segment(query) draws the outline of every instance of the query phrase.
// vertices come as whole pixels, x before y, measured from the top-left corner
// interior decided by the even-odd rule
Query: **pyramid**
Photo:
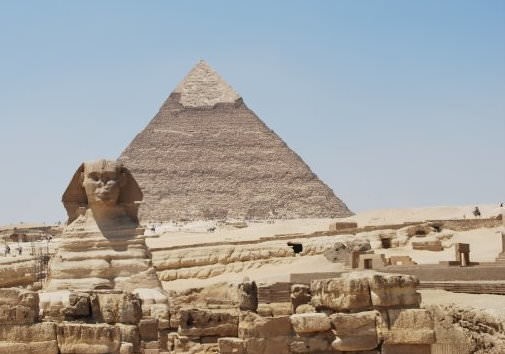
[[[158,222],[178,220],[295,218],[347,217],[353,214],[330,188],[317,177],[297,154],[293,151],[247,107],[240,96],[204,61],[200,61],[187,75],[171,94],[151,121],[133,140],[118,158],[129,168],[144,193],[144,203],[140,206],[139,217],[144,222]]]

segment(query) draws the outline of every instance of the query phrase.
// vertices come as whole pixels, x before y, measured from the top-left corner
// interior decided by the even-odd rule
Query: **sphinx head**
[[[131,218],[136,221],[137,219],[137,205],[142,199],[142,193],[138,185],[129,171],[121,163],[114,161],[101,159],[100,160],[85,162],[78,168],[64,194],[62,200],[69,216],[68,224],[78,217],[80,208],[112,208],[118,206],[122,206]]]
[[[125,184],[124,172],[122,172],[122,166],[119,162],[104,160],[96,160],[98,161],[87,162],[83,164],[84,168],[81,174],[82,187],[84,188],[89,206],[97,205],[104,206],[112,206],[117,205],[119,198],[121,189]]]

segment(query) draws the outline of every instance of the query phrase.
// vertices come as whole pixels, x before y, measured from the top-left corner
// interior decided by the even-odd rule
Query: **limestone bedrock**
[[[133,291],[137,288],[159,288],[160,284],[152,266],[143,235],[143,229],[139,227],[137,215],[138,206],[142,199],[142,192],[129,171],[120,162],[104,160],[98,160],[84,163],[78,168],[64,194],[62,200],[68,215],[68,222],[63,234],[62,241],[57,253],[49,265],[49,279],[45,290],[80,290],[113,289],[128,291]]]

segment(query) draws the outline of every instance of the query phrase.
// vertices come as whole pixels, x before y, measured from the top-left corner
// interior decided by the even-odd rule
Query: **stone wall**
[[[441,348],[435,348],[434,354],[441,353],[441,349],[445,349],[445,353],[452,354],[468,354],[472,353],[481,354],[500,354],[505,352],[505,324],[504,320],[486,312],[478,309],[466,308],[454,305],[434,305],[427,308],[434,318],[435,328],[434,326],[438,344],[446,344]]]
[[[167,297],[156,289],[147,289],[134,293],[111,290],[43,292],[39,293],[15,288],[0,289],[0,353],[72,354],[119,354],[218,353],[227,354],[248,353],[252,354],[327,353],[371,354],[430,353],[430,346],[435,340],[431,313],[419,308],[420,297],[416,290],[417,281],[414,277],[370,272],[356,272],[337,278],[313,281],[311,286],[297,285],[288,288],[282,284],[277,287],[287,294],[295,306],[272,303],[272,311],[263,313],[252,310],[240,310],[237,303],[210,308],[206,307],[188,294],[181,296],[173,293],[169,307]],[[235,292],[243,291],[246,287],[237,287]]]

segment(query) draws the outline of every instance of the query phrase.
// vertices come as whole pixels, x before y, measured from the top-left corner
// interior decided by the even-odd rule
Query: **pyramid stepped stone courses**
[[[335,196],[332,190],[317,177],[295,152],[294,152],[245,105],[239,95],[215,73],[203,60],[196,65],[164,103],[157,114],[144,130],[136,136],[119,158],[132,172],[144,193],[144,202],[140,209],[140,217],[143,221],[194,220],[222,218],[270,218],[346,217],[352,214],[342,201]]]

